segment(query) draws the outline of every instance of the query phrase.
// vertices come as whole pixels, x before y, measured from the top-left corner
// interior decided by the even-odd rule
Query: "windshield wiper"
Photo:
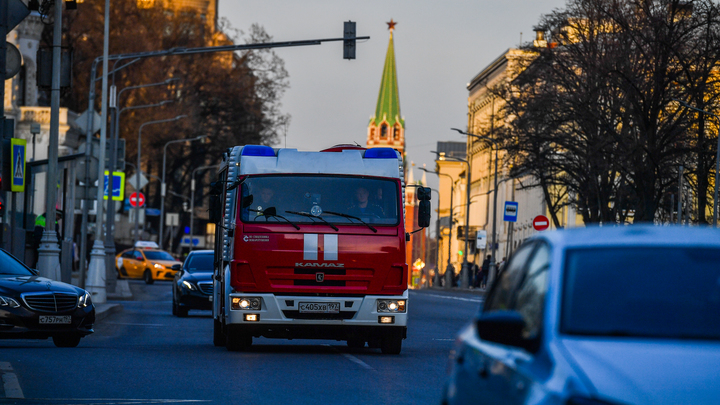
[[[251,209],[248,211],[259,213],[266,217],[276,217],[284,220],[291,225],[297,230],[300,230],[300,227],[295,224],[284,217],[276,213],[276,208],[274,207],[269,207],[261,211]]]
[[[284,212],[307,217],[308,217],[312,219],[316,219],[316,218],[320,220],[332,228],[336,231],[340,230],[335,226],[331,224],[321,217],[319,216],[315,216],[309,213],[304,212],[290,211],[287,210]]]
[[[375,233],[377,233],[377,229],[355,216],[350,215],[342,213],[340,213],[329,211],[324,211],[324,213],[343,217],[356,220],[367,226],[367,227]]]

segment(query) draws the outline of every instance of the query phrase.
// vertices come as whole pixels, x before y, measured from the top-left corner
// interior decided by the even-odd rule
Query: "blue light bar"
[[[364,154],[364,158],[373,159],[396,159],[399,157],[397,151],[391,148],[382,147],[378,148],[373,148],[366,150]]]
[[[247,145],[242,148],[241,156],[257,156],[276,157],[275,152],[272,147],[261,145]]]

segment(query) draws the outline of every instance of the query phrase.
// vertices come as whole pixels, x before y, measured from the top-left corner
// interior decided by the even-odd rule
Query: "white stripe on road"
[[[12,367],[9,362],[0,362],[0,374],[2,374],[3,387],[4,391],[5,398],[24,399],[24,395],[20,386],[16,375],[13,371]]]
[[[439,298],[456,300],[470,302],[480,303],[484,301],[483,299],[476,299],[460,297],[448,296],[433,294],[424,294],[422,295],[429,296]]]
[[[341,352],[336,348],[328,344],[324,344],[323,346],[329,347],[335,351],[339,353],[344,357],[350,361],[361,366],[362,367],[368,370],[372,370],[375,371],[375,369],[370,366],[369,365],[358,358],[350,354]]]

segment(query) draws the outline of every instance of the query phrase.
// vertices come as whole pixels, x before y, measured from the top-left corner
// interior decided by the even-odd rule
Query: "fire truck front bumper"
[[[256,325],[271,325],[280,327],[305,326],[339,326],[351,328],[356,327],[388,328],[407,327],[408,294],[406,290],[403,295],[393,296],[370,295],[357,297],[332,296],[328,297],[243,293],[231,293],[225,307],[229,309],[227,324],[239,324],[250,327]]]

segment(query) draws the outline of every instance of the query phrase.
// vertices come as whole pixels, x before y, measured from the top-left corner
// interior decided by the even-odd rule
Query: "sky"
[[[401,113],[405,120],[406,151],[407,159],[415,164],[414,175],[417,181],[423,174],[418,168],[424,164],[433,171],[437,141],[462,141],[466,139],[449,128],[467,129],[467,82],[508,49],[535,38],[533,30],[542,15],[565,6],[565,0],[318,0],[220,0],[218,16],[229,20],[232,27],[246,32],[253,23],[262,25],[275,42],[343,37],[343,21],[356,21],[358,36],[370,36],[369,40],[357,43],[355,60],[343,60],[342,42],[329,42],[322,45],[275,49],[276,53],[285,61],[290,87],[282,98],[282,112],[292,115],[286,136],[275,146],[311,150],[319,150],[340,143],[358,143],[365,146],[369,120],[375,110],[389,38],[387,22],[395,20],[394,42]],[[437,189],[437,176],[427,175],[428,185]]]

